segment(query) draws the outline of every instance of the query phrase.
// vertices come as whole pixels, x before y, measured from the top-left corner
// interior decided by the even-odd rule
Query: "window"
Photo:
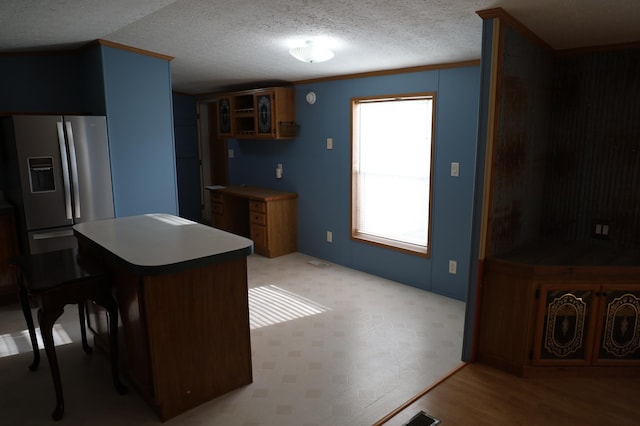
[[[352,203],[351,236],[354,239],[429,257],[431,188],[435,93],[422,93],[380,98],[352,98]]]

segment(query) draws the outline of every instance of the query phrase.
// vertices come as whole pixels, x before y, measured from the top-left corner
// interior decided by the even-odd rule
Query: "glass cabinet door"
[[[637,286],[624,287],[611,285],[603,287],[600,299],[600,312],[596,337],[597,346],[594,351],[596,365],[613,365],[633,363],[637,364],[640,359],[640,291]]]
[[[541,285],[538,305],[538,314],[536,324],[536,338],[534,346],[533,365],[585,365],[591,362],[594,323],[597,306],[596,301],[599,285],[586,285],[582,286],[557,284],[559,285]]]

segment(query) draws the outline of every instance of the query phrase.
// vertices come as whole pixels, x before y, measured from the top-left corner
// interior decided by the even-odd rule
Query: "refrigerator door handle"
[[[41,240],[57,238],[71,236],[75,235],[74,234],[73,230],[65,230],[61,231],[42,232],[34,233],[33,235],[33,239],[36,240]]]
[[[78,171],[73,133],[71,122],[65,121],[67,136],[69,144],[69,156],[71,164],[71,174],[73,186],[74,204],[75,217],[80,219],[81,215],[80,207],[79,182]]]
[[[62,122],[57,122],[58,139],[62,165],[63,183],[65,200],[65,204],[66,218],[72,220],[71,192],[70,185],[69,170],[67,156],[67,151],[65,142],[64,133]]]

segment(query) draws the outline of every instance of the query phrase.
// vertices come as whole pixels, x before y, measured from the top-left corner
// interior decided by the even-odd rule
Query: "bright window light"
[[[425,255],[429,254],[429,234],[433,138],[434,94],[419,94],[415,95],[383,98],[360,98],[352,100],[353,127],[352,150],[352,238]]]

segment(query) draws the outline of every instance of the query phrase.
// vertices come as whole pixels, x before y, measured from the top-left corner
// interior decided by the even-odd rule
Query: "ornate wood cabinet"
[[[479,361],[521,376],[565,374],[615,374],[640,375],[640,267],[627,264],[590,265],[580,261],[578,256],[572,256],[574,264],[558,264],[558,258],[542,256],[528,255],[486,259],[482,292],[483,301],[478,336],[477,357]],[[634,260],[631,264],[638,265]]]
[[[640,362],[640,288],[627,285],[599,285],[595,284],[569,285],[542,284],[540,290],[534,350],[533,365],[632,365]]]
[[[272,88],[258,89],[228,93],[217,96],[218,120],[218,131],[220,136],[251,139],[290,139],[295,137],[297,133],[297,126],[295,122],[295,93],[294,88],[274,87]]]

